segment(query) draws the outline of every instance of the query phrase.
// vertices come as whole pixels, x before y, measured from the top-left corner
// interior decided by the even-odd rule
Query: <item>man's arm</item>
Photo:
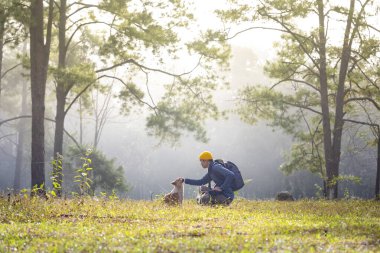
[[[203,178],[198,180],[185,178],[184,180],[185,184],[193,185],[197,185],[198,186],[203,185],[210,182],[211,180],[211,178],[208,173],[203,177]]]

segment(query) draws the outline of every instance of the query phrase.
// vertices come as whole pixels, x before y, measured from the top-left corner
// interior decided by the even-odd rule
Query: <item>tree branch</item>
[[[371,0],[366,0],[366,1],[362,6],[360,10],[358,15],[355,20],[355,25],[353,29],[349,43],[349,48],[353,47],[352,46],[353,41],[355,37],[355,35],[358,30],[359,26],[359,22],[357,22],[362,16],[363,13],[365,9],[365,7],[369,2]]]
[[[0,122],[0,126],[8,122],[24,118],[32,118],[32,115],[21,115],[23,116],[19,116],[11,118],[1,121]],[[69,134],[65,129],[63,129],[64,133],[75,143],[78,148],[80,148],[80,146],[78,142],[76,141],[74,137]],[[53,122],[55,123],[56,121],[52,119],[44,117],[45,120],[48,121]]]
[[[145,83],[148,95],[149,96],[152,103],[154,107],[157,107],[151,94],[149,87],[149,74],[143,70],[142,70],[145,74],[146,78],[146,82]],[[156,116],[157,114],[155,110]]]
[[[22,63],[18,63],[20,64],[17,64],[14,66],[5,71],[1,76],[1,79],[5,77],[6,74],[14,69],[19,66],[23,64]]]
[[[365,73],[360,66],[357,66],[359,70],[363,75],[369,83],[370,83],[375,87],[378,89],[379,89],[379,88],[375,81],[374,81]]]
[[[377,28],[369,24],[365,24],[368,25],[366,26],[380,33],[380,29]]]
[[[292,103],[285,101],[278,101],[278,102],[291,106],[298,108],[301,108],[310,111],[319,115],[322,115],[322,113],[316,110],[304,105]],[[261,100],[263,101],[258,100],[242,99],[243,101],[251,103],[263,102],[267,102],[272,100]]]
[[[280,101],[283,103],[287,105],[288,105],[299,108],[305,109],[317,114],[322,115],[322,113],[316,110],[304,105],[296,104],[284,101]]]
[[[135,93],[131,92],[131,93],[135,98],[138,101],[146,105],[153,110],[156,111],[156,107],[154,106],[152,106],[148,103],[138,97]],[[129,91],[131,91],[127,84],[120,78],[114,76],[104,75],[103,77],[114,79],[118,81],[124,85]]]
[[[85,18],[81,18],[79,19],[74,22],[73,23],[70,19],[69,21],[72,23],[70,25],[66,27],[66,31],[72,30],[71,29],[72,27],[76,25],[78,25],[76,24],[82,21],[86,19]]]
[[[102,78],[103,77],[105,76],[103,75],[94,80],[94,82],[89,83],[82,91],[77,94],[77,95],[71,102],[65,110],[64,114],[66,115],[72,106],[81,95],[92,85],[98,80]]]
[[[94,21],[90,22],[83,23],[79,25],[78,25],[69,38],[65,46],[66,50],[68,50],[69,45],[71,42],[71,41],[76,33],[81,27],[92,24],[105,24],[109,25],[106,22]]]
[[[52,35],[52,29],[54,10],[54,0],[50,0],[49,3],[48,21],[47,26],[45,48],[44,46],[45,52],[45,61],[46,67],[48,64],[49,56],[50,52]]]
[[[12,134],[8,134],[0,137],[0,140],[4,138],[6,138],[17,134],[18,133],[14,133]]]
[[[100,7],[99,5],[89,4],[78,2],[77,3],[78,5],[82,5],[82,6],[90,8],[91,7],[98,8],[98,9],[112,14],[119,15],[119,16],[122,15],[122,14],[115,12],[110,11]]]
[[[202,57],[203,56],[201,56],[198,61],[197,65],[192,69],[191,70],[180,74],[176,74],[165,71],[160,69],[148,67],[141,64],[137,62],[133,59],[128,59],[124,61],[105,68],[96,70],[95,72],[98,73],[104,72],[115,68],[121,66],[122,66],[128,63],[131,63],[137,66],[141,69],[148,70],[165,74],[171,76],[175,77],[179,77],[192,73],[200,64]]]
[[[307,126],[309,133],[310,137],[311,135],[312,148],[311,153],[313,157],[314,155],[314,147],[317,154],[319,165],[321,175],[324,177],[323,165],[322,160],[323,160],[321,156],[318,148],[318,144],[315,140],[315,136],[322,121],[322,118],[319,122],[316,127],[315,131],[312,131],[310,126],[306,118],[302,109],[300,109],[303,119]]]
[[[377,127],[378,128],[380,127],[379,124],[372,123],[359,121],[355,120],[347,119],[343,119],[343,121],[348,122],[354,123],[357,124],[365,125],[373,127]]]
[[[276,83],[269,88],[272,89],[276,87],[278,85],[284,82],[291,81],[291,82],[302,83],[310,87],[318,92],[320,92],[320,90],[310,83],[309,83],[305,81],[291,78],[286,78],[288,79],[284,79]]]
[[[266,27],[254,26],[255,27],[250,27],[237,32],[233,35],[229,37],[226,37],[225,40],[229,40],[234,38],[239,35],[245,32],[256,29],[269,30],[271,30],[283,32],[287,32],[286,30],[282,30],[282,29]]]
[[[293,37],[298,43],[298,44],[302,49],[302,50],[308,57],[313,63],[316,68],[319,69],[319,65],[306,49],[303,44],[305,44],[298,38],[310,39],[307,37],[296,33],[289,28],[285,23],[270,15],[263,15],[274,21],[284,28],[286,33],[287,33],[293,36]],[[313,40],[312,42],[314,46],[316,46]],[[264,14],[259,14],[262,15]]]
[[[67,19],[74,15],[80,11],[84,9],[93,8],[98,8],[98,6],[96,5],[85,5],[87,6],[83,6],[77,9],[71,13],[67,16]],[[69,9],[73,4],[69,5],[68,6],[67,8]]]
[[[380,111],[380,105],[373,99],[369,97],[358,97],[354,98],[350,98],[345,101],[344,104],[346,104],[353,101],[368,101],[372,103],[377,109],[378,110]]]
[[[75,5],[76,4],[80,3],[77,1],[74,2],[70,3],[72,4],[67,5],[67,7],[68,9]]]

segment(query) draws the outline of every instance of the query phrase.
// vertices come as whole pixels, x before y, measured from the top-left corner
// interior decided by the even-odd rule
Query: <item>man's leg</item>
[[[211,200],[212,204],[221,204],[228,205],[233,201],[229,198],[228,198],[221,193],[219,194],[213,195]]]

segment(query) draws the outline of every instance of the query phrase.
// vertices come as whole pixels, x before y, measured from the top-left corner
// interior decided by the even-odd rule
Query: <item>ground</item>
[[[46,201],[38,198],[13,198],[9,201],[6,197],[0,199],[0,252],[18,251],[31,252],[197,252],[209,252],[213,251],[224,252],[380,252],[380,201],[351,200],[327,201],[306,200],[290,202],[236,200],[228,207],[199,206],[194,201],[186,200],[182,207],[167,207],[160,200],[150,201],[139,201],[102,198],[79,198],[63,200],[53,198]]]

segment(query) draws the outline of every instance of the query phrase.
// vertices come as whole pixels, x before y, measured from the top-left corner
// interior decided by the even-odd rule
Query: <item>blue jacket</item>
[[[232,199],[234,199],[234,194],[231,188],[232,183],[234,178],[234,173],[224,167],[220,164],[215,162],[211,162],[208,168],[208,172],[203,178],[198,180],[192,179],[188,179],[186,178],[184,182],[187,184],[192,185],[204,185],[210,182],[211,180],[215,182],[216,186],[219,186],[222,190],[223,195]]]

